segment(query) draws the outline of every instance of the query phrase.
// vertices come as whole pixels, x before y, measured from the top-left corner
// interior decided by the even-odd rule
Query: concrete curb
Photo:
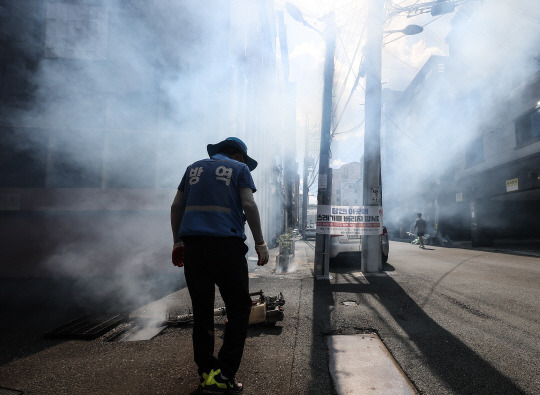
[[[326,337],[326,343],[329,354],[329,368],[337,394],[359,394],[417,394],[416,390],[377,335],[373,334],[361,334],[357,335],[335,335]]]

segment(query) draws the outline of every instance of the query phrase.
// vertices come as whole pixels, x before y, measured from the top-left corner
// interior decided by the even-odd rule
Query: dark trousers
[[[249,295],[249,283],[247,262],[245,256],[248,249],[242,240],[236,237],[226,238],[195,236],[183,238],[185,249],[184,267],[186,280],[192,303],[194,321],[193,332],[193,338],[194,360],[198,367],[199,374],[220,368],[224,375],[230,378],[234,377],[239,367],[243,353],[252,301]],[[216,359],[214,355],[215,340],[214,335],[214,319],[215,285],[217,285],[226,308],[227,318],[222,346]]]

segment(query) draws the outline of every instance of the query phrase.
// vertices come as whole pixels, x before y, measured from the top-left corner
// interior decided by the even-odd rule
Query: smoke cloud
[[[448,53],[444,54],[425,46],[423,38],[410,46],[410,55],[404,59],[414,67],[424,55],[449,55],[449,57],[433,57],[430,72],[424,76],[428,88],[420,88],[412,97],[415,103],[393,102],[393,92],[386,90],[387,103],[383,111],[385,129],[383,153],[388,154],[383,160],[383,195],[389,199],[385,218],[399,223],[400,217],[407,217],[413,222],[415,212],[427,210],[427,202],[436,200],[442,183],[467,175],[466,156],[475,140],[482,138],[484,157],[487,166],[496,159],[488,155],[499,155],[509,161],[515,146],[513,127],[514,120],[527,108],[534,108],[534,102],[523,107],[512,94],[518,87],[527,85],[539,68],[537,43],[540,37],[540,10],[536,1],[523,0],[516,2],[499,1],[469,2],[452,15],[450,25],[442,24],[443,32],[435,33],[437,37],[445,37],[448,45]],[[416,196],[420,190],[432,191],[415,202],[405,201],[399,197]],[[424,32],[430,35],[437,30],[438,20],[425,27]],[[384,80],[397,77],[395,73],[387,74]],[[445,212],[448,218],[456,213]],[[432,219],[434,212],[430,209]]]
[[[503,0],[470,1],[456,8],[455,12],[435,17],[427,13],[415,16],[402,12],[388,19],[384,27],[385,32],[399,30],[411,24],[423,26],[425,31],[417,35],[405,36],[399,33],[384,33],[382,53],[383,110],[382,115],[382,160],[383,194],[386,225],[396,226],[402,223],[413,224],[418,211],[430,210],[428,219],[433,220],[433,203],[446,182],[466,176],[469,171],[464,164],[467,153],[478,138],[483,137],[485,164],[476,167],[476,172],[497,161],[489,155],[501,155],[498,161],[512,161],[515,144],[513,122],[527,108],[533,108],[537,103],[518,103],[521,99],[515,95],[513,104],[508,102],[517,88],[529,84],[539,67],[537,43],[540,37],[540,8],[535,0],[507,1]],[[361,160],[363,151],[365,80],[362,70],[366,33],[363,29],[367,17],[366,2],[359,2],[353,7],[341,2],[317,7],[301,2],[301,8],[308,22],[323,30],[322,16],[333,8],[339,25],[336,51],[334,97],[334,136],[331,149],[331,166],[337,168],[343,164]],[[307,116],[311,125],[320,122],[320,98],[322,94],[322,66],[300,78],[314,81],[305,100],[298,99],[298,130],[304,132]],[[321,64],[324,53],[324,39],[309,30],[310,47],[305,44],[291,45],[294,53],[307,54],[306,48],[317,48],[319,56],[314,57],[310,67]],[[428,82],[417,87],[417,93],[405,92],[418,74]],[[422,4],[412,1],[392,2],[403,8]],[[303,66],[293,62],[292,74],[299,73]],[[455,213],[447,210],[444,215],[451,218]],[[308,30],[299,23],[296,31]],[[310,192],[316,194],[316,186]]]
[[[181,272],[168,262],[172,242],[167,212],[186,165],[206,155],[206,146],[233,134],[243,139],[260,165],[253,174],[258,189],[258,204],[269,212],[263,223],[266,238],[279,234],[280,206],[270,199],[272,185],[279,177],[280,158],[291,140],[284,127],[281,58],[266,52],[257,37],[273,40],[274,30],[264,31],[265,17],[273,14],[272,6],[240,1],[45,1],[11,1],[0,5],[1,31],[4,48],[12,57],[3,65],[11,80],[2,87],[2,161],[1,188],[28,188],[24,191],[6,192],[1,201],[8,208],[1,237],[11,247],[33,245],[20,264],[14,265],[15,255],[4,246],[3,274],[71,277],[91,294],[106,293],[107,287],[93,280],[109,278],[110,287],[131,303],[146,302],[151,289],[171,289],[171,281],[181,287]],[[507,94],[537,72],[540,11],[536,0],[468,2],[456,13],[435,20],[429,14],[414,18],[396,17],[384,27],[390,31],[414,23],[425,26],[422,34],[391,41],[395,36],[385,37],[382,77],[386,103],[383,112],[383,197],[392,201],[393,207],[386,206],[385,219],[390,222],[421,208],[422,202],[399,202],[398,196],[413,196],[428,180],[441,179],[454,170],[459,157],[476,137],[504,128],[515,114],[507,113]],[[363,149],[363,112],[365,80],[360,66],[363,60],[365,3],[355,3],[354,8],[339,7],[335,12],[340,30],[336,50],[335,121],[340,120],[333,140],[331,161],[335,166],[361,160]],[[311,125],[320,123],[324,40],[312,30],[304,43],[298,38],[305,26],[285,17],[290,38],[291,80],[297,83],[298,156],[302,157],[306,116]],[[436,84],[415,97],[415,121],[411,123],[396,103],[392,106],[393,91],[404,91],[429,57],[450,55],[453,63],[443,70],[452,82]],[[319,29],[325,29],[320,19],[328,10],[311,8],[304,16]],[[491,143],[511,147],[504,137]],[[354,91],[344,113],[345,104],[354,86]]]
[[[19,82],[3,88],[25,93],[6,95],[2,107],[3,161],[0,181],[5,188],[32,188],[13,192],[14,202],[1,235],[23,250],[26,242],[33,245],[32,251],[16,269],[11,259],[22,255],[2,250],[7,260],[1,271],[8,276],[49,276],[72,279],[71,284],[78,284],[82,305],[84,296],[102,301],[114,296],[110,303],[120,305],[141,305],[155,296],[183,286],[183,270],[173,267],[170,261],[171,242],[169,208],[186,166],[196,160],[207,157],[206,145],[232,135],[242,138],[260,164],[253,175],[260,192],[255,197],[267,205],[270,199],[264,185],[275,172],[281,144],[268,144],[283,133],[277,70],[276,59],[259,47],[263,29],[276,29],[272,7],[237,1],[62,1],[37,1],[9,1],[0,6],[3,40],[14,59],[9,65]],[[271,238],[279,232],[280,212],[267,216],[264,225],[265,237]],[[258,76],[262,59],[271,72]],[[272,30],[266,38],[272,40]]]

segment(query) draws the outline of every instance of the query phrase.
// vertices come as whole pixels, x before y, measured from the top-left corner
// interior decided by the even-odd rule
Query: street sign
[[[318,178],[318,188],[319,190],[323,189],[327,189],[327,184],[328,184],[327,180],[328,178],[326,174],[320,174]]]
[[[370,188],[371,196],[371,202],[380,205],[381,203],[381,188],[379,187],[372,187]]]
[[[507,180],[506,183],[506,192],[518,191],[518,178],[514,178],[516,179]]]
[[[327,206],[322,205],[318,207],[317,218],[317,233],[324,234],[341,235],[345,235],[349,237],[357,237],[363,235],[380,235],[382,232],[382,208],[379,206]]]

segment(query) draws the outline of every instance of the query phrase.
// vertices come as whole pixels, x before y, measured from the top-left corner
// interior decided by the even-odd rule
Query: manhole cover
[[[91,340],[99,337],[112,329],[121,323],[127,321],[129,315],[123,314],[108,314],[106,315],[88,315],[82,316],[59,327],[45,334],[45,338],[59,338],[80,339]]]
[[[357,306],[358,304],[357,302],[353,301],[345,301],[340,303],[343,305],[348,306]]]

